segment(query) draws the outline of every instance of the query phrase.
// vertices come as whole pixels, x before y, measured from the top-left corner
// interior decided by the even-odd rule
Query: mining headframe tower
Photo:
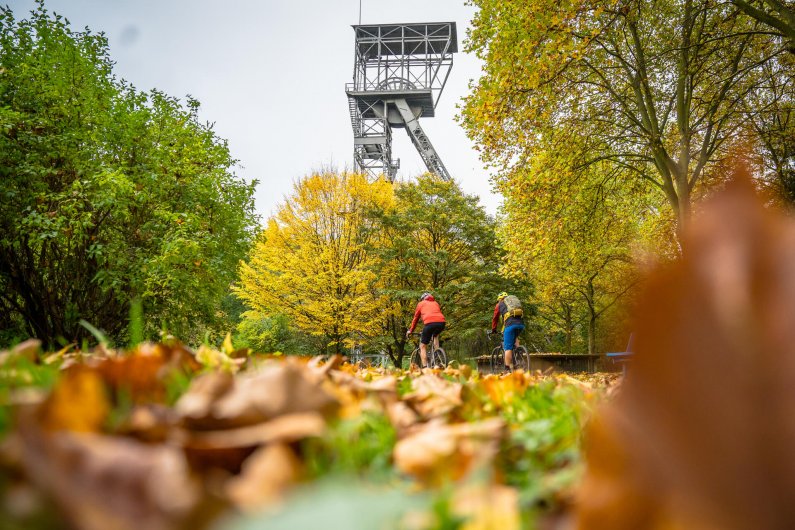
[[[373,178],[383,175],[390,180],[394,180],[400,161],[392,159],[392,129],[404,127],[429,171],[446,180],[452,178],[419,122],[420,118],[434,117],[438,100],[448,78],[453,62],[453,54],[457,52],[456,22],[436,23],[383,24],[375,25],[354,25],[356,50],[352,83],[345,84],[354,136],[354,169]]]

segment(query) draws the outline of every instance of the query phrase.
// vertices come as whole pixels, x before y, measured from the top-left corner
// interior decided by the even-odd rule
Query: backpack
[[[513,295],[509,295],[503,299],[503,303],[504,303],[506,307],[506,311],[503,316],[503,322],[507,321],[508,318],[513,317],[521,317],[523,313],[521,302],[517,297]]]

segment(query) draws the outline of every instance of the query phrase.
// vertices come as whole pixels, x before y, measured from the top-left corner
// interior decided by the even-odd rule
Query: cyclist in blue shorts
[[[505,371],[511,372],[513,369],[513,348],[519,346],[519,341],[518,336],[525,328],[524,322],[522,316],[523,313],[520,300],[515,296],[503,292],[498,295],[498,301],[494,311],[491,328],[492,333],[496,332],[498,323],[500,319],[504,327],[503,332],[503,347],[505,351]]]

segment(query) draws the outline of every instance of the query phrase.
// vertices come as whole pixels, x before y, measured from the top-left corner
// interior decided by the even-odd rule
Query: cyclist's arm
[[[411,333],[413,332],[420,317],[421,313],[421,304],[418,304],[416,309],[415,312],[414,317],[410,326],[408,332]]]
[[[495,307],[492,320],[491,327],[492,332],[496,332],[499,318],[500,317],[499,308],[499,302]]]

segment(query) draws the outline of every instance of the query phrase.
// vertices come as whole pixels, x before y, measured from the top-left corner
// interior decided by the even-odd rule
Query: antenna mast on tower
[[[375,178],[382,174],[393,181],[400,163],[392,159],[392,129],[404,127],[429,171],[446,180],[451,178],[439,156],[419,122],[419,117],[434,117],[437,103],[453,65],[453,54],[457,52],[456,22],[435,23],[354,25],[356,44],[353,82],[346,85],[354,137],[354,168]]]

